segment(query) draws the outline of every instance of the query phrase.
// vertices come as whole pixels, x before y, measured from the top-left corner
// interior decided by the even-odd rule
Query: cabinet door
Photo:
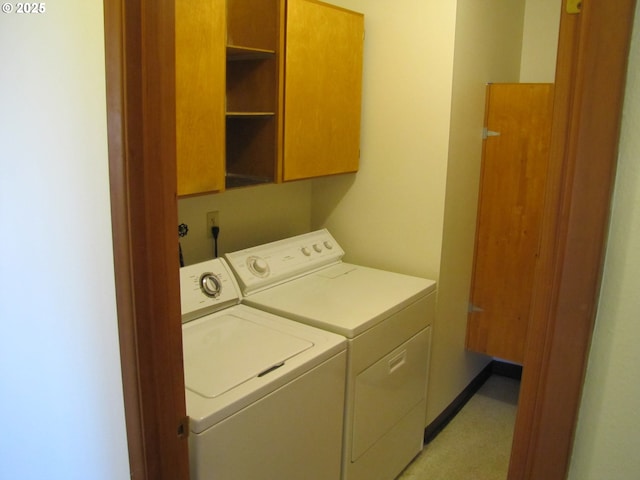
[[[523,363],[534,277],[534,270],[538,255],[540,228],[549,151],[553,97],[553,84],[492,84],[487,89],[486,125],[490,133],[484,142],[473,276],[470,301],[472,305],[467,324],[467,348],[476,351],[519,363]]]
[[[175,5],[176,29],[176,133],[178,196],[224,190],[225,180],[225,54],[226,34],[225,1],[177,1]]]
[[[361,14],[312,0],[289,0],[287,4],[284,121],[283,181],[358,171],[359,153],[364,18]]]

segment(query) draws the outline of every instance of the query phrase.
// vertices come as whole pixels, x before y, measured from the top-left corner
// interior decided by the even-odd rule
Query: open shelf
[[[258,118],[271,117],[275,116],[275,112],[237,112],[226,112],[226,116],[229,118]]]
[[[272,179],[266,177],[262,177],[229,173],[227,173],[226,178],[226,188],[237,188],[256,185],[272,183]]]
[[[238,61],[257,60],[270,58],[274,57],[276,53],[275,50],[257,48],[232,45],[227,45],[226,49],[227,61]]]
[[[280,87],[282,31],[281,19],[283,0],[229,0],[227,6],[226,81],[226,188],[277,182],[278,148],[279,143],[281,99]]]

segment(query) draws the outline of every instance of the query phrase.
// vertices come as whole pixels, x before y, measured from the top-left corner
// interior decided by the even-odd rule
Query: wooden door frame
[[[512,480],[563,479],[567,476],[598,299],[617,157],[626,72],[636,0],[589,0],[584,2],[582,14],[568,14],[562,7],[549,167],[540,247],[518,410],[508,479]]]
[[[174,0],[156,0],[147,7],[146,0],[104,0],[105,18],[109,154],[116,285],[126,419],[132,479],[188,480],[188,444],[179,431],[185,427],[184,383],[180,329],[175,156]],[[566,478],[597,301],[615,166],[627,59],[635,0],[587,0],[579,16],[562,15],[558,55],[550,174],[537,279],[542,287],[535,291],[522,387],[509,474],[509,480]]]
[[[185,402],[179,291],[175,125],[174,0],[104,0],[107,98],[107,118],[115,278],[125,411],[131,475],[133,479],[187,480],[189,476],[186,410]]]

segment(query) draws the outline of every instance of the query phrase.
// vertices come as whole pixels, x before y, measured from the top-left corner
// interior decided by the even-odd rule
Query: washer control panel
[[[217,311],[240,302],[240,291],[233,275],[225,261],[220,258],[180,268],[181,305],[182,319],[183,323]]]
[[[246,295],[300,276],[328,265],[340,262],[345,253],[326,228],[312,232],[226,254],[225,257],[237,277],[242,293]]]
[[[221,295],[222,291],[222,285],[219,276],[211,272],[204,272],[200,277],[199,281],[202,292],[207,296],[213,298],[217,298]]]

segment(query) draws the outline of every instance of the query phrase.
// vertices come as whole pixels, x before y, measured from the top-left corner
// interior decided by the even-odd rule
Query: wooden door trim
[[[107,107],[107,122],[112,228],[119,337],[130,468],[132,478],[147,478],[144,460],[144,430],[140,408],[140,398],[138,373],[134,360],[136,356],[135,321],[133,290],[131,279],[132,273],[130,267],[132,253],[128,247],[130,235],[128,219],[128,207],[126,170],[124,160],[126,132],[124,128],[125,114],[123,50],[124,34],[122,22],[122,4],[118,1],[104,0]]]
[[[189,479],[186,435],[181,435],[179,429],[185,427],[186,409],[185,404],[179,293],[175,135],[174,1],[170,0],[104,0],[107,97],[107,118],[115,277],[123,385],[131,477],[135,479]]]
[[[523,375],[508,479],[563,479],[567,476],[597,304],[617,155],[629,46],[636,0],[591,0],[583,3],[583,12],[577,16],[562,13],[558,54],[550,159],[541,245]]]

